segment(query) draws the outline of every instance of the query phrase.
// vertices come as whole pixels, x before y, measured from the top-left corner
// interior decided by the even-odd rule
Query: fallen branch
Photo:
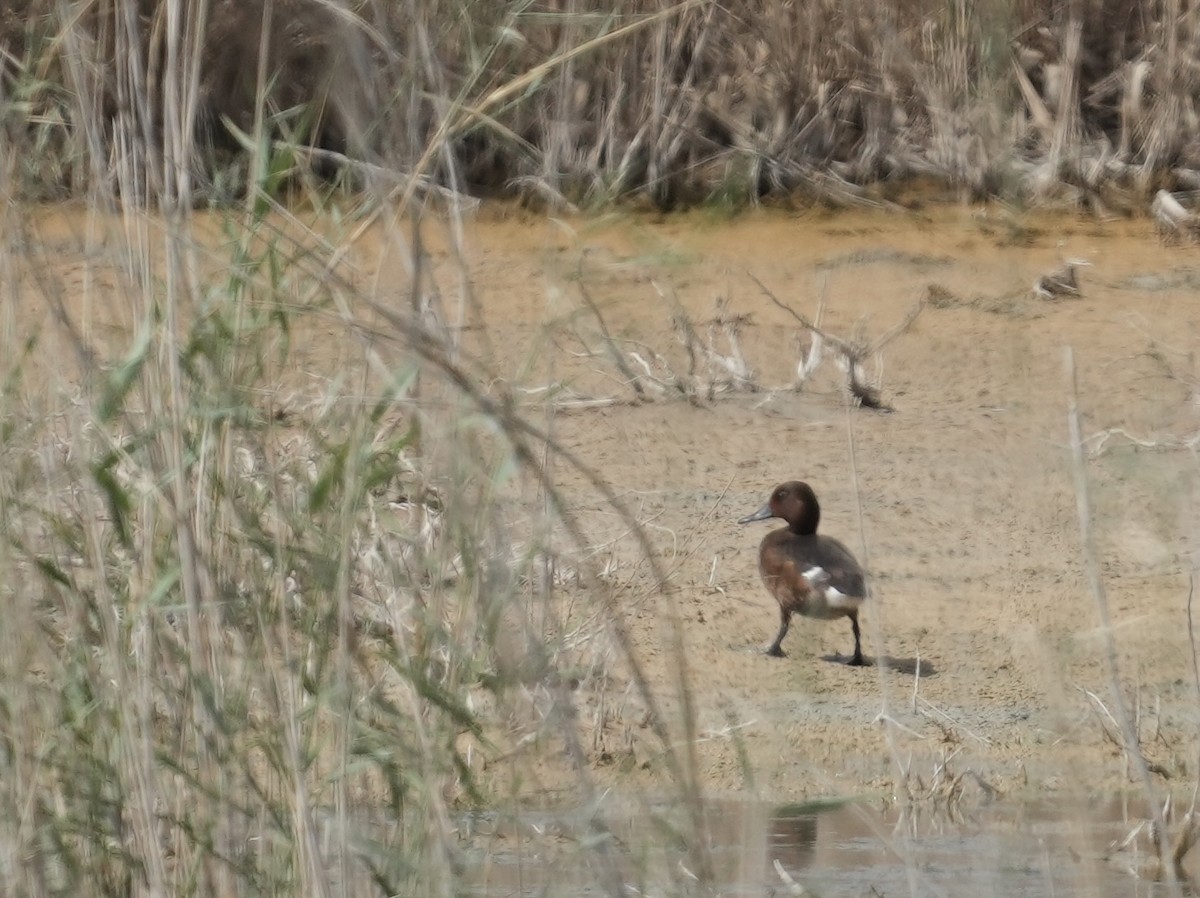
[[[595,319],[600,329],[605,348],[614,364],[634,391],[639,401],[645,398],[645,390],[638,375],[630,368],[625,356],[617,346],[597,305],[584,285],[581,277],[577,281],[581,298]]]
[[[729,302],[727,297],[717,297],[714,317],[707,322],[705,355],[711,369],[729,376],[729,389],[745,389],[753,393],[759,389],[753,378],[753,373],[746,361],[740,346],[740,335],[743,328],[751,324],[750,316],[746,314],[736,315],[729,313]],[[719,351],[717,345],[722,337],[728,349],[728,354]]]
[[[884,403],[877,387],[866,380],[863,368],[863,359],[872,355],[878,355],[886,345],[909,329],[924,308],[924,300],[919,300],[902,321],[875,340],[868,343],[862,340],[847,340],[829,333],[783,302],[752,273],[746,273],[775,305],[789,314],[803,327],[832,347],[840,357],[840,365],[847,374],[849,391],[861,406],[883,411],[893,411],[892,407]]]
[[[818,330],[810,330],[810,346],[808,352],[802,356],[797,365],[796,376],[791,386],[792,390],[799,391],[819,366],[822,360],[823,337]],[[819,327],[822,320],[824,311],[824,305],[822,302],[818,307],[816,323]]]
[[[1106,450],[1108,442],[1114,437],[1121,437],[1130,443],[1140,448],[1155,451],[1164,451],[1178,449],[1187,449],[1194,450],[1200,447],[1200,432],[1187,438],[1167,438],[1156,440],[1137,437],[1122,428],[1111,428],[1090,436],[1083,441],[1088,448],[1088,458],[1100,457]]]
[[[1065,262],[1062,267],[1039,277],[1034,283],[1032,290],[1034,297],[1048,300],[1066,296],[1080,296],[1080,289],[1078,284],[1077,269],[1082,266],[1087,266],[1091,264],[1085,260],[1073,259]]]

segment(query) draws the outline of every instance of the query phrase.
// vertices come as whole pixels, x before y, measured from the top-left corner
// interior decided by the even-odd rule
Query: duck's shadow
[[[926,678],[937,676],[938,672],[936,668],[927,658],[897,658],[890,656],[882,656],[877,658],[864,657],[864,666],[870,667],[881,666],[890,671],[894,671],[902,675]],[[848,656],[832,654],[823,656],[822,660],[831,663],[848,665]]]

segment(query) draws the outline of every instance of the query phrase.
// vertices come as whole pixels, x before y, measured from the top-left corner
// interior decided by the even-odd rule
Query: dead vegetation
[[[855,402],[863,407],[884,411],[893,411],[892,407],[884,403],[879,390],[882,368],[882,351],[885,346],[910,328],[923,308],[923,302],[916,303],[903,320],[875,340],[868,341],[865,337],[861,321],[857,333],[849,339],[840,338],[822,330],[817,323],[813,323],[777,298],[761,281],[752,275],[752,279],[775,305],[787,312],[803,327],[811,333],[816,347],[828,343],[838,357],[838,363],[847,376],[847,390]],[[874,357],[877,361],[877,375],[873,381],[868,380],[864,371],[864,360]],[[807,359],[801,370],[809,367]]]
[[[679,302],[658,284],[653,286],[671,310],[671,325],[682,357],[631,339],[615,338],[585,284],[577,284],[582,302],[597,330],[592,337],[575,328],[571,336],[581,348],[572,353],[577,357],[596,359],[608,362],[629,394],[602,396],[580,394],[559,383],[524,390],[527,396],[556,395],[555,408],[562,412],[682,398],[694,405],[714,402],[721,395],[762,393],[768,397],[781,392],[800,392],[830,354],[844,375],[847,399],[856,406],[886,412],[895,410],[882,399],[883,348],[910,328],[925,305],[919,300],[904,319],[873,341],[865,337],[865,322],[859,321],[853,336],[845,339],[830,332],[821,323],[824,306],[820,306],[815,323],[779,299],[753,274],[747,275],[777,307],[786,312],[809,336],[806,351],[798,334],[796,343],[801,347],[791,382],[766,385],[747,359],[742,347],[742,336],[754,323],[751,314],[733,311],[728,297],[717,296],[712,316],[697,325]],[[865,369],[869,359],[875,361],[875,374],[869,375]]]
[[[1200,217],[1186,208],[1177,196],[1165,190],[1158,190],[1150,208],[1151,215],[1155,222],[1160,239],[1166,244],[1186,243],[1193,244],[1200,235]]]
[[[1200,431],[1192,429],[1188,432],[1135,433],[1124,427],[1112,426],[1091,434],[1082,441],[1089,460],[1098,458],[1118,447],[1131,447],[1137,451],[1159,451],[1166,452],[1183,450],[1194,453],[1200,445]],[[1138,356],[1151,362],[1157,376],[1183,390],[1185,404],[1194,408],[1200,405],[1200,379],[1194,371],[1195,359],[1190,349],[1181,350],[1173,349],[1160,340],[1152,339],[1148,347]]]
[[[969,196],[1012,195],[1077,203],[1098,210],[1144,208],[1121,197],[1200,184],[1200,122],[1193,109],[1200,71],[1200,22],[1170,4],[1147,9],[1124,0],[1078,5],[1042,3],[951,5],[912,0],[885,11],[863,2],[747,3],[734,10],[706,0],[624,0],[603,11],[516,2],[452,6],[441,0],[410,4],[234,3],[222,0],[191,5],[184,13],[160,0],[120,0],[76,13],[48,0],[22,0],[0,13],[0,77],[8,132],[39,145],[41,152],[8,159],[31,196],[111,188],[123,153],[146,172],[142,198],[169,175],[153,140],[177,113],[188,119],[182,159],[209,202],[238,197],[254,174],[246,169],[248,144],[267,137],[281,149],[276,185],[323,179],[377,190],[382,180],[443,187],[457,193],[517,195],[546,206],[641,197],[661,209],[706,200],[739,204],[763,197],[803,194],[838,205],[880,202],[864,185],[931,177]],[[185,26],[196,33],[197,92],[180,111],[160,103],[173,40]],[[1168,209],[1169,229],[1179,230],[1178,210]],[[130,105],[135,92],[153,102]]]
[[[1027,290],[1017,290],[995,295],[986,295],[962,296],[938,283],[930,283],[927,287],[925,303],[934,309],[943,310],[965,308],[1016,319],[1035,318],[1044,313]]]
[[[1081,424],[1076,368],[1072,347],[1064,350],[1064,370],[1067,383],[1069,449],[1074,478],[1084,573],[1094,604],[1103,644],[1102,651],[1111,696],[1108,706],[1092,692],[1084,690],[1099,718],[1105,735],[1123,754],[1127,779],[1137,785],[1147,808],[1154,849],[1149,876],[1166,880],[1171,894],[1193,894],[1195,889],[1182,863],[1196,841],[1196,802],[1200,792],[1200,773],[1193,790],[1191,808],[1180,820],[1172,820],[1170,796],[1163,802],[1156,778],[1170,780],[1171,772],[1147,756],[1141,734],[1141,703],[1129,701],[1122,679],[1106,583],[1094,533],[1093,511]],[[1194,571],[1190,579],[1186,605],[1186,622],[1190,643],[1193,684],[1200,697],[1200,659],[1197,655],[1193,613],[1195,578]]]
[[[1039,277],[1034,283],[1032,292],[1036,298],[1048,300],[1059,299],[1063,297],[1077,297],[1081,295],[1077,271],[1079,267],[1090,265],[1086,260],[1067,260],[1062,266]]]

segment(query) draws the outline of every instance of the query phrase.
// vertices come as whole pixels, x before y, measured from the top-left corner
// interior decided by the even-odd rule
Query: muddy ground
[[[1057,216],[993,207],[946,206],[923,211],[763,211],[737,216],[550,218],[494,209],[475,215],[466,229],[467,262],[484,326],[468,310],[468,341],[501,376],[523,389],[564,384],[552,431],[609,482],[645,525],[673,586],[665,600],[651,595],[624,525],[592,498],[574,506],[609,571],[635,643],[669,716],[678,708],[671,620],[677,614],[701,739],[695,755],[702,780],[718,793],[752,788],[771,797],[892,794],[909,771],[914,792],[947,781],[943,761],[967,790],[1112,791],[1132,781],[1104,708],[1113,709],[1098,608],[1086,581],[1067,436],[1068,387],[1063,347],[1074,348],[1096,533],[1121,678],[1159,785],[1183,788],[1196,777],[1197,698],[1188,628],[1188,559],[1200,544],[1195,511],[1196,459],[1186,443],[1200,433],[1200,407],[1192,355],[1200,325],[1200,256],[1194,247],[1162,245],[1149,222]],[[756,574],[756,547],[769,525],[738,526],[735,520],[760,506],[777,481],[807,479],[822,500],[822,531],[840,538],[865,560],[874,590],[864,618],[866,654],[885,663],[857,670],[839,661],[853,647],[848,622],[795,621],[781,660],[760,653],[777,627],[777,611]],[[672,319],[683,309],[703,338],[719,297],[730,315],[744,315],[741,344],[756,386],[689,400],[669,394],[639,404],[604,350],[602,331],[579,291],[581,283],[622,348],[688,370]],[[603,689],[593,679],[579,695],[588,761],[599,781],[629,790],[667,788],[659,747],[616,661]],[[867,362],[892,413],[847,407],[842,374],[829,356],[800,392],[787,389],[810,339],[789,314],[766,298],[751,273],[789,306],[838,335],[880,336],[926,300],[913,325]],[[1066,258],[1084,258],[1080,296],[1048,301],[1032,296],[1031,283]],[[405,303],[406,276],[392,252],[373,283],[383,298]],[[298,369],[337,366],[317,335],[297,335]],[[49,216],[40,225],[47,246],[81,231]],[[542,786],[561,784],[565,766],[552,759],[533,763]],[[378,231],[357,248],[366,258],[390,241]],[[557,474],[570,493],[580,479],[561,464]],[[449,271],[450,254],[434,240],[434,261]]]
[[[946,759],[968,789],[1111,791],[1131,782],[1126,756],[1116,745],[1103,630],[1084,567],[1068,436],[1064,346],[1073,348],[1095,530],[1121,678],[1158,784],[1184,786],[1196,775],[1197,698],[1188,633],[1188,558],[1197,545],[1194,455],[1183,445],[1200,431],[1200,408],[1192,359],[1200,314],[1196,249],[1161,245],[1150,223],[1025,214],[1001,208],[951,207],[925,213],[757,213],[730,220],[708,216],[600,221],[487,218],[470,233],[474,276],[496,343],[537,353],[547,382],[565,382],[586,398],[629,397],[602,353],[581,362],[573,353],[601,346],[597,325],[579,309],[572,277],[586,284],[610,331],[668,355],[685,371],[672,318],[673,297],[703,333],[718,296],[728,300],[727,313],[749,316],[740,341],[760,392],[736,391],[694,404],[680,398],[562,413],[553,422],[557,436],[591,463],[647,524],[675,588],[666,603],[646,599],[631,582],[623,602],[653,682],[670,695],[676,665],[665,623],[677,608],[701,734],[697,757],[703,781],[719,792],[752,786],[771,796],[892,793],[908,769],[915,793],[938,781]],[[760,654],[777,627],[776,609],[757,578],[756,547],[769,525],[738,526],[735,519],[757,508],[775,483],[795,477],[809,481],[822,499],[822,532],[837,536],[859,553],[872,575],[873,595],[864,623],[869,656],[887,665],[857,670],[839,662],[853,646],[848,622],[795,621],[782,660]],[[927,299],[913,326],[883,349],[880,390],[893,413],[847,408],[842,373],[829,358],[800,392],[770,389],[789,384],[810,337],[749,278],[750,272],[787,304],[812,319],[824,303],[824,325],[832,334],[880,336]],[[645,729],[614,712],[590,745],[599,774],[627,787],[654,788],[656,747]],[[1032,296],[1034,279],[1071,257],[1092,263],[1080,271],[1081,296],[1049,301]],[[580,508],[599,545],[624,533],[608,513]],[[550,325],[561,337],[533,348],[532,336]]]

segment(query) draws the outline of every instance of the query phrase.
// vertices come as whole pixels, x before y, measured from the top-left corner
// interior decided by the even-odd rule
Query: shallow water
[[[1138,823],[1116,802],[1063,809],[1052,804],[1011,806],[1003,802],[964,814],[946,808],[901,814],[860,804],[771,806],[730,800],[709,804],[710,854],[717,894],[742,898],[773,895],[868,896],[914,895],[1043,896],[1155,896],[1171,894],[1166,885],[1133,875],[1146,859],[1146,839],[1118,848]],[[621,868],[620,883],[626,894],[671,894],[663,878],[686,890],[691,880],[684,855],[659,857],[648,845],[657,836],[659,848],[672,840],[662,837],[675,813],[664,807],[620,818],[610,829],[608,860],[601,859],[603,837],[578,814],[531,814],[503,824],[493,815],[476,815],[464,822],[463,832],[474,845],[467,853],[464,896],[583,896],[611,894],[603,878],[606,862]],[[516,840],[517,829],[523,829],[535,839]],[[544,845],[547,835],[558,847]]]

